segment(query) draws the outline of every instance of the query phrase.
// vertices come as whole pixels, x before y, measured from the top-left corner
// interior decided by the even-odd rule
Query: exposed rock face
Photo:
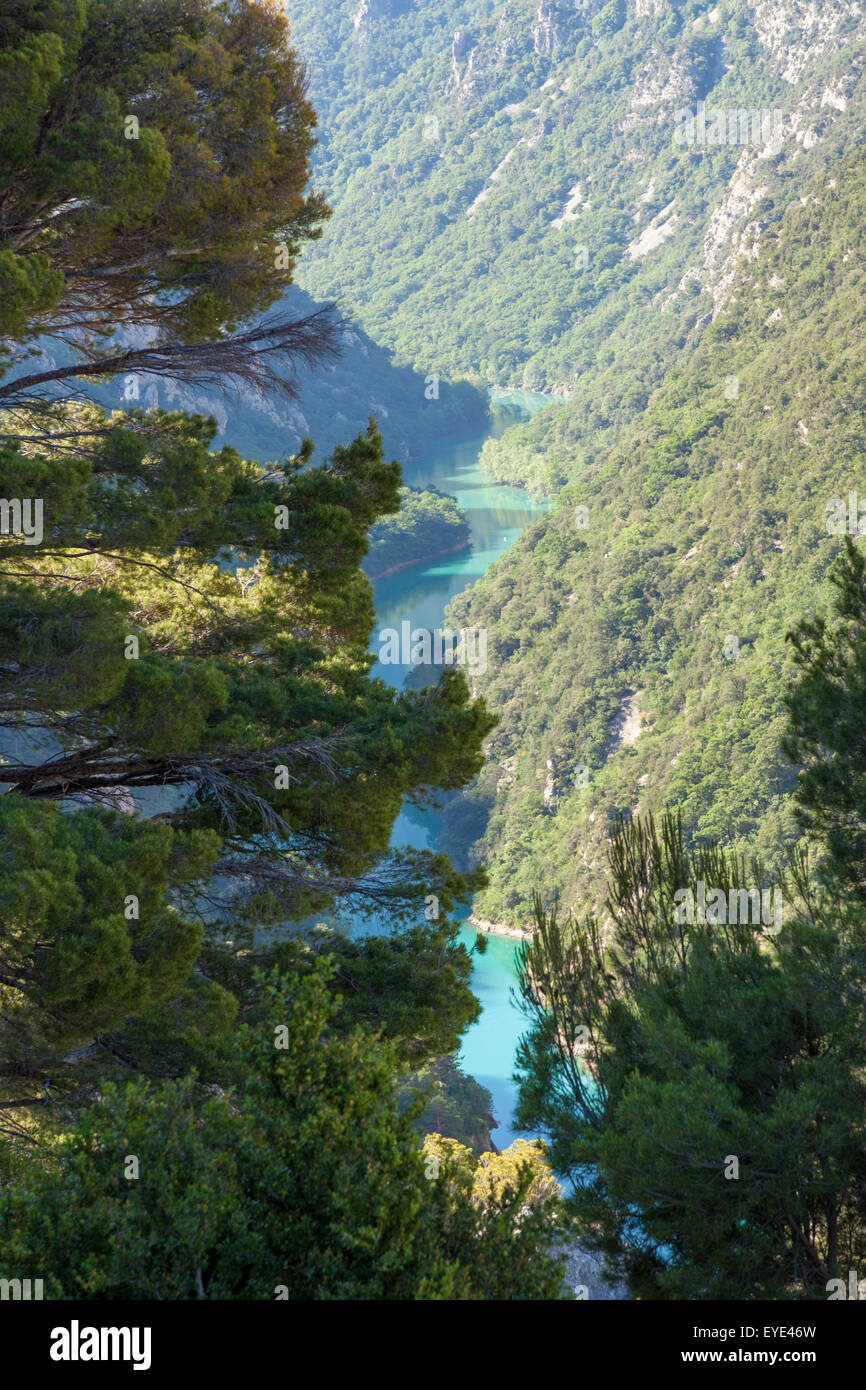
[[[625,697],[622,702],[612,731],[613,741],[610,757],[623,748],[632,746],[636,743],[642,730],[641,697],[643,692],[639,691]]]
[[[549,758],[546,764],[547,772],[542,797],[544,804],[549,807],[555,806],[556,800],[555,789],[556,781],[553,768],[553,761]]]
[[[625,1285],[619,1282],[610,1283],[603,1277],[604,1263],[601,1257],[585,1249],[576,1242],[563,1247],[568,1253],[564,1284],[569,1294],[574,1298],[589,1300],[628,1300],[630,1296]]]
[[[808,67],[813,67],[818,59],[831,53],[838,42],[846,33],[856,32],[864,17],[863,0],[753,0],[752,9],[756,34],[767,52],[773,67],[783,80],[793,85],[799,81]]]
[[[575,22],[585,24],[604,4],[605,0],[563,0],[539,0],[536,18],[532,28],[533,49],[536,54],[548,58],[553,57],[557,46],[566,46],[574,42]]]
[[[143,372],[117,376],[107,383],[91,383],[87,394],[108,410],[139,408],[189,412],[213,417],[218,427],[217,448],[226,438],[245,455],[263,460],[281,459],[297,451],[305,436],[314,439],[317,459],[326,457],[337,442],[345,444],[366,429],[372,416],[378,421],[387,455],[403,463],[422,456],[444,435],[480,425],[487,419],[487,396],[465,383],[454,386],[443,380],[436,402],[425,399],[425,376],[394,364],[390,355],[353,324],[345,322],[340,326],[341,350],[338,360],[309,367],[294,363],[295,397],[260,390],[250,385],[191,385]],[[56,340],[42,339],[39,353],[28,359],[27,370],[51,369],[68,360],[68,350]],[[317,306],[294,285],[272,310],[301,318]],[[115,347],[145,347],[149,336],[134,326],[125,326],[114,337]]]
[[[513,926],[500,922],[493,922],[470,915],[468,923],[478,931],[491,935],[499,935],[521,940],[528,940],[533,935],[531,926],[519,927]]]
[[[360,45],[365,45],[375,40],[375,26],[377,21],[388,21],[411,8],[411,0],[358,0],[358,6],[351,18],[356,40]]]
[[[790,166],[827,137],[833,124],[846,110],[849,98],[858,76],[858,69],[853,66],[835,76],[832,88],[820,79],[804,85],[795,109],[785,114],[770,140],[755,148],[744,148],[723,196],[712,211],[704,235],[702,260],[687,271],[678,288],[683,288],[690,278],[696,279],[714,298],[714,317],[725,305],[740,261],[756,258],[759,239],[769,222],[752,214],[769,192],[772,166],[781,156]]]
[[[647,60],[638,73],[631,97],[629,112],[619,128],[625,134],[643,121],[659,126],[670,120],[675,111],[696,101],[699,89],[697,75],[689,53],[664,54],[654,46]]]
[[[452,42],[452,63],[449,89],[455,91],[472,90],[474,84],[476,56],[479,56],[477,49],[477,41],[470,33],[457,31]]]
[[[613,245],[641,276],[662,260],[670,275],[653,300],[655,313],[685,313],[697,289],[711,294],[713,317],[724,304],[738,263],[750,256],[807,165],[820,167],[820,151],[844,124],[864,59],[866,0],[727,0],[727,4],[632,0],[466,0],[456,23],[431,36],[419,0],[348,0],[332,48],[313,52],[312,95],[326,130],[337,100],[341,142],[357,127],[364,172],[343,199],[334,183],[335,212],[306,286],[324,298],[334,290],[329,275],[362,311],[368,278],[356,266],[331,262],[330,247],[338,254],[343,217],[347,242],[373,248],[373,279],[388,279],[379,260],[391,254],[394,239],[381,233],[395,202],[438,208],[433,225],[408,218],[399,254],[420,271],[378,296],[374,337],[387,343],[439,342],[443,328],[441,303],[429,289],[436,268],[466,257],[467,217],[473,223],[468,242],[484,237],[481,276],[514,282],[506,270],[519,250],[523,322],[532,318],[531,289],[567,242],[587,255],[575,268],[592,278],[613,265]],[[749,142],[715,162],[717,177],[708,184],[698,154],[672,168],[666,156],[683,112],[705,107],[735,114],[748,95],[748,106],[780,108],[782,137]],[[551,362],[550,341],[526,361],[525,330],[504,355],[517,363],[491,380],[504,387],[537,386],[572,393],[579,373],[571,364],[585,353],[580,314],[563,312],[553,334],[561,364]],[[341,43],[357,58],[359,42],[389,78],[373,78],[363,106],[347,94]],[[463,373],[488,372],[483,335],[468,316],[458,354]],[[632,235],[599,231],[598,211],[620,209],[623,193],[638,213]],[[371,146],[363,134],[376,103],[377,81],[390,114],[386,133]],[[303,52],[304,10],[318,8],[312,0],[285,0]],[[395,94],[393,75],[412,73],[412,89]],[[316,69],[328,68],[328,82],[317,92]],[[653,179],[654,191],[644,204],[637,201]],[[533,221],[533,207],[543,219],[543,236]]]
[[[665,240],[672,235],[679,219],[678,214],[674,211],[676,199],[669,204],[652,220],[635,241],[629,244],[628,251],[629,256],[633,259],[641,257],[656,249]]]

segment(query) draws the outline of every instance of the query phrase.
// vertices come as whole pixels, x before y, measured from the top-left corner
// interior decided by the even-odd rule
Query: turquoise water
[[[481,576],[489,565],[505,552],[526,525],[544,512],[546,503],[534,502],[520,489],[492,484],[479,468],[478,459],[484,440],[551,402],[550,396],[523,392],[494,397],[491,427],[483,434],[441,446],[420,463],[403,469],[405,481],[414,486],[434,485],[454,497],[467,516],[472,532],[471,549],[404,570],[374,584],[378,629],[401,629],[401,623],[408,620],[412,627],[432,631],[445,627],[444,610],[450,600]],[[491,1091],[497,1127],[492,1136],[497,1148],[504,1148],[517,1136],[512,1124],[515,1088],[512,1078],[516,1046],[526,1023],[509,995],[514,982],[515,939],[490,936],[486,953],[474,957],[472,984],[483,1010],[480,1019],[464,1036],[461,1058],[463,1068]],[[394,826],[392,845],[434,849],[439,827],[438,813],[406,805]],[[371,674],[401,688],[410,666],[377,663]],[[463,935],[467,946],[474,944],[475,932],[464,926]],[[380,649],[374,635],[372,650]]]

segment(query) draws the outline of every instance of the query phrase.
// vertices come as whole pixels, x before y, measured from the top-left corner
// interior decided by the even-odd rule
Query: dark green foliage
[[[492,1100],[490,1092],[462,1070],[451,1057],[440,1057],[403,1079],[399,1091],[400,1107],[405,1108],[421,1097],[425,1105],[415,1122],[419,1132],[454,1139],[478,1155],[491,1150]]]
[[[377,523],[370,533],[370,550],[364,562],[364,571],[372,581],[396,569],[462,548],[469,543],[471,529],[453,499],[433,488],[421,489],[405,487],[401,489],[401,507],[398,513]]]
[[[314,938],[314,945],[292,941],[273,948],[275,961],[300,973],[316,970],[316,955],[325,950],[336,967],[332,987],[343,1003],[335,1023],[343,1032],[368,1026],[394,1046],[402,1065],[418,1065],[437,1053],[453,1053],[458,1049],[460,1036],[480,1015],[480,1007],[470,988],[471,960],[458,941],[458,927],[445,916],[446,904],[442,902],[442,921],[404,927],[398,934],[346,938],[325,933]]]
[[[608,852],[610,921],[606,932],[592,916],[563,924],[536,899],[537,935],[519,950],[520,986],[531,1027],[520,1048],[520,1121],[549,1133],[553,1168],[574,1178],[572,1205],[582,1238],[604,1253],[638,1296],[654,1298],[823,1299],[866,1258],[866,1167],[863,1144],[866,1062],[866,933],[862,857],[866,834],[860,727],[863,697],[864,561],[849,539],[829,574],[835,591],[836,620],[803,619],[792,633],[797,674],[787,694],[787,753],[803,763],[794,800],[807,838],[794,852],[784,878],[771,888],[763,869],[711,844],[689,851],[679,816],[620,822]],[[741,890],[756,889],[753,905]]]
[[[450,669],[434,690],[398,693],[370,677],[371,587],[359,568],[374,524],[400,507],[400,465],[386,460],[375,424],[312,467],[312,440],[265,466],[216,441],[213,418],[130,405],[125,386],[146,360],[163,379],[261,381],[261,342],[231,331],[274,302],[290,282],[293,256],[326,213],[320,195],[305,192],[313,115],[279,8],[268,4],[83,0],[70,9],[45,2],[19,4],[0,23],[0,67],[13,76],[0,122],[0,269],[10,288],[2,327],[19,370],[0,386],[0,666],[3,672],[0,861],[13,886],[0,911],[0,1001],[7,1024],[0,1045],[0,1084],[5,1130],[19,1145],[47,1138],[112,1075],[181,1078],[194,1066],[206,1084],[233,1080],[232,1028],[254,999],[253,969],[272,960],[273,943],[341,902],[388,925],[388,942],[344,948],[353,970],[345,1021],[395,1038],[405,1066],[451,1050],[478,1008],[468,987],[469,959],[450,924],[419,925],[426,894],[437,894],[449,914],[484,878],[457,874],[443,855],[389,852],[392,825],[406,796],[422,804],[476,776],[492,718]],[[117,412],[51,393],[75,371],[122,379],[125,392]],[[60,332],[65,359],[39,372],[23,366],[33,339]],[[9,521],[6,499],[38,499],[41,521],[35,544]],[[278,341],[309,366],[318,352],[315,327]],[[118,327],[128,332],[119,347],[103,340]],[[289,261],[275,270],[274,253],[288,247]]]
[[[795,795],[797,818],[803,829],[827,849],[822,871],[837,888],[860,897],[866,880],[866,738],[863,715],[866,702],[866,561],[852,539],[846,536],[845,549],[830,569],[829,578],[835,590],[834,621],[829,625],[821,616],[800,623],[790,635],[797,677],[786,700],[791,732],[785,747],[791,759],[803,764]]]
[[[0,991],[3,1001],[0,1048],[5,1116],[32,1103],[49,1108],[60,1100],[68,1083],[58,1079],[66,1053],[122,1024],[129,1015],[145,1015],[163,998],[180,995],[200,950],[203,925],[172,908],[167,893],[209,873],[217,857],[218,841],[209,831],[173,832],[166,824],[142,823],[108,809],[93,808],[63,815],[54,804],[38,804],[10,794],[0,797],[0,841],[4,889],[0,906]],[[214,982],[205,988],[201,1007],[231,1007],[229,996]],[[16,1133],[19,1121],[12,1113],[11,1132]]]
[[[532,1026],[518,1053],[521,1087],[519,1122],[550,1134],[552,1167],[574,1179],[572,1207],[581,1240],[603,1252],[637,1297],[671,1299],[824,1299],[831,1281],[860,1266],[866,1252],[866,1170],[862,1141],[866,1028],[861,983],[866,971],[866,936],[862,906],[820,899],[809,890],[803,860],[795,862],[780,931],[726,911],[726,919],[683,922],[677,912],[679,891],[712,885],[724,892],[762,885],[762,877],[713,847],[689,855],[678,822],[667,816],[657,831],[652,822],[621,825],[611,852],[610,934],[604,935],[594,920],[561,924],[537,903],[537,935],[521,949],[520,980]]]
[[[559,1263],[550,1253],[556,1226],[556,1205],[537,1203],[523,1209],[533,1173],[521,1170],[482,1210],[474,1205],[458,1168],[427,1177],[410,1111],[399,1115],[393,1091],[393,1055],[360,1035],[329,1030],[335,1007],[328,990],[329,969],[322,963],[309,976],[271,977],[264,983],[262,1020],[241,1030],[242,1086],[234,1096],[218,1093],[202,1101],[189,1081],[107,1087],[101,1103],[86,1113],[43,1167],[33,1166],[14,1189],[0,1197],[0,1256],[4,1268],[33,1267],[45,1281],[45,1297],[87,1299],[464,1299],[556,1298],[560,1287]]]
[[[44,494],[45,538],[39,547],[13,535],[0,539],[0,655],[9,675],[5,685],[7,807],[21,833],[6,844],[17,875],[41,874],[46,848],[35,837],[80,829],[93,857],[81,859],[88,878],[104,863],[106,899],[92,908],[133,949],[123,915],[126,898],[140,898],[140,938],[156,964],[165,918],[178,940],[172,970],[160,968],[149,991],[130,994],[112,984],[102,965],[107,951],[119,969],[124,951],[111,935],[95,940],[87,966],[64,976],[72,998],[88,978],[104,979],[108,1011],[63,1003],[64,1028],[51,1041],[51,1066],[108,1032],[107,1066],[115,1055],[161,1074],[180,1074],[229,1022],[220,991],[243,998],[250,984],[230,961],[249,946],[247,926],[300,921],[341,897],[387,916],[394,927],[421,917],[425,895],[435,891],[450,912],[482,879],[457,875],[442,856],[388,853],[391,825],[406,794],[424,802],[434,786],[455,787],[475,774],[491,720],[480,704],[471,704],[462,673],[447,671],[435,691],[398,693],[367,678],[372,607],[368,583],[358,570],[370,524],[399,503],[399,469],[381,459],[381,440],[373,429],[321,469],[305,467],[309,449],[267,474],[229,448],[209,453],[213,422],[156,412],[105,419],[71,409],[80,427],[77,454],[58,463],[6,449],[0,456],[0,493]],[[468,986],[468,957],[444,918],[442,927],[410,926],[410,937],[343,947],[354,983],[350,1014],[398,1037],[412,1063],[456,1048],[459,1034],[478,1012]],[[116,857],[115,841],[131,841],[156,811],[165,866],[142,897],[136,872]],[[124,796],[133,820],[111,809],[49,819],[39,800],[118,802]],[[12,896],[6,928],[20,952],[39,920],[29,913],[25,896]],[[61,898],[53,908],[88,957],[87,938]],[[206,931],[210,944],[188,985],[183,985]],[[42,1077],[50,1062],[34,1055],[29,1075]],[[92,833],[104,821],[104,846]]]

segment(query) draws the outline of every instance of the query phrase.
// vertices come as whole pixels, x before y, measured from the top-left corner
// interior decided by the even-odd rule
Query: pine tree
[[[834,590],[834,620],[829,622],[820,615],[798,624],[788,638],[793,647],[797,678],[787,694],[790,730],[785,749],[792,760],[802,766],[795,795],[798,819],[805,833],[823,849],[823,874],[836,888],[862,897],[866,876],[866,736],[863,725],[863,711],[866,700],[866,560],[851,538],[846,536],[844,548],[827,576]]]
[[[306,190],[315,116],[306,98],[304,69],[288,42],[287,22],[279,7],[268,3],[198,0],[20,0],[0,18],[0,81],[5,96],[0,121],[0,317],[4,356],[16,373],[0,385],[0,407],[24,407],[53,394],[69,379],[145,371],[193,381],[244,379],[291,390],[291,357],[313,360],[334,349],[334,317],[322,312],[295,323],[278,313],[252,327],[238,328],[272,305],[291,282],[296,255],[305,242],[318,236],[328,211],[321,196]],[[66,352],[49,366],[29,367],[22,347],[41,335]],[[126,324],[135,328],[135,341],[119,348],[113,335]]]
[[[520,950],[520,985],[533,1026],[521,1045],[519,1123],[550,1134],[552,1166],[575,1182],[571,1205],[581,1240],[604,1254],[638,1297],[745,1300],[827,1298],[828,1281],[861,1264],[866,1252],[866,1164],[861,1139],[866,1092],[866,1018],[862,1006],[862,981],[866,974],[866,924],[861,904],[845,907],[814,892],[803,856],[792,864],[780,926],[775,916],[738,911],[751,889],[769,892],[759,864],[751,868],[713,845],[689,851],[679,821],[666,814],[658,828],[651,819],[620,823],[610,853],[609,933],[593,921],[561,923],[537,902],[537,935]],[[688,912],[686,903],[700,901],[701,884],[713,910]]]
[[[246,324],[290,283],[292,261],[274,271],[275,238],[294,254],[325,214],[319,196],[306,192],[313,116],[280,10],[269,3],[126,0],[21,0],[0,19],[0,63],[11,93],[0,119],[0,327],[11,352],[0,388],[0,638],[3,806],[0,859],[16,885],[0,915],[1,1112],[18,1143],[113,1073],[227,1079],[234,1018],[257,1007],[252,971],[275,955],[268,929],[306,924],[342,904],[412,936],[350,945],[321,933],[281,950],[301,974],[326,945],[343,966],[337,976],[354,1020],[393,1039],[413,1065],[451,1048],[478,1011],[452,912],[483,876],[458,874],[444,856],[388,850],[392,825],[406,796],[421,803],[476,776],[492,720],[459,671],[447,670],[435,690],[399,693],[370,678],[373,595],[360,567],[375,520],[399,509],[400,467],[384,459],[376,425],[313,468],[312,444],[266,468],[214,443],[213,419],[132,408],[110,414],[70,396],[73,374],[150,370],[271,380],[279,354],[316,355],[321,331]],[[24,357],[48,333],[63,340],[69,356],[57,369],[28,371]],[[129,355],[105,337],[131,323],[146,341]],[[441,921],[417,926],[429,893],[440,898]]]
[[[306,977],[272,975],[262,984],[263,1017],[240,1034],[242,1085],[234,1096],[217,1094],[203,1100],[190,1081],[105,1087],[102,1102],[86,1112],[44,1166],[31,1165],[15,1187],[0,1195],[0,1257],[5,1267],[38,1269],[48,1298],[105,1299],[544,1299],[560,1296],[560,1261],[551,1253],[558,1222],[554,1192],[537,1190],[542,1171],[536,1153],[472,1191],[458,1153],[446,1153],[450,1140],[421,1154],[410,1111],[398,1115],[393,1089],[394,1055],[356,1032],[341,1036],[328,1026],[336,1006],[327,987],[329,968],[321,963]]]

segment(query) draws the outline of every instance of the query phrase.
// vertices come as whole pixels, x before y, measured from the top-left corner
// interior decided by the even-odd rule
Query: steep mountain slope
[[[235,390],[208,390],[142,373],[87,387],[88,394],[105,407],[159,407],[214,416],[219,428],[216,444],[229,443],[248,457],[269,461],[295,452],[306,435],[314,439],[316,462],[328,456],[336,442],[347,443],[366,428],[371,416],[377,418],[387,456],[405,463],[419,459],[446,435],[483,427],[489,410],[486,395],[465,381],[438,381],[435,395],[424,377],[408,367],[394,364],[390,351],[376,344],[348,317],[341,334],[341,356],[310,369],[300,364],[296,372],[297,397],[293,400],[263,393],[244,383]],[[313,313],[319,306],[295,286],[274,306],[299,318]],[[55,341],[44,340],[41,361],[47,368],[62,359],[66,349]],[[119,343],[134,341],[132,330],[118,334]]]
[[[435,4],[396,0],[286,0],[296,42],[309,64],[312,97],[321,121],[317,172],[336,214],[301,268],[301,283],[318,297],[338,296],[351,306],[370,335],[425,372],[458,373],[489,383],[579,391],[582,408],[634,410],[725,296],[737,256],[750,253],[759,231],[857,136],[849,101],[862,64],[866,14],[857,0],[578,0],[438,0]],[[560,483],[568,462],[561,452],[526,473],[546,486]],[[688,132],[683,113],[697,114],[702,101],[710,118]],[[711,113],[714,107],[726,117],[722,136]],[[528,439],[549,439],[539,421]],[[508,457],[508,442],[493,457]]]
[[[356,0],[336,7],[286,0],[297,43],[308,61],[322,138],[317,171],[336,213],[302,272],[311,293],[342,297],[373,337],[422,371],[463,373],[476,381],[557,389],[570,397],[484,447],[490,474],[555,496],[556,505],[451,613],[455,623],[488,629],[489,670],[477,682],[501,717],[479,785],[449,806],[443,847],[487,861],[492,885],[478,903],[479,915],[516,924],[540,880],[574,902],[598,895],[602,844],[614,811],[678,803],[690,829],[776,856],[793,833],[784,799],[793,777],[778,754],[786,628],[811,603],[839,538],[828,535],[822,508],[857,484],[852,468],[863,443],[856,339],[863,306],[858,283],[862,173],[858,151],[866,118],[866,10],[860,0],[579,0],[436,0]]]
[[[858,149],[816,182],[761,239],[757,259],[740,273],[724,308],[688,359],[624,430],[611,425],[612,446],[599,448],[546,516],[452,610],[453,621],[488,629],[488,671],[477,682],[502,720],[490,741],[490,761],[472,793],[451,803],[447,845],[458,849],[468,839],[491,868],[491,889],[478,901],[478,915],[510,922],[525,920],[532,888],[559,889],[567,903],[598,898],[603,844],[614,812],[679,805],[691,833],[711,835],[773,857],[794,832],[784,800],[793,775],[779,751],[787,632],[795,618],[822,605],[822,576],[841,542],[850,493],[865,492],[866,388],[862,356],[866,153]],[[859,500],[850,515],[857,529]]]

